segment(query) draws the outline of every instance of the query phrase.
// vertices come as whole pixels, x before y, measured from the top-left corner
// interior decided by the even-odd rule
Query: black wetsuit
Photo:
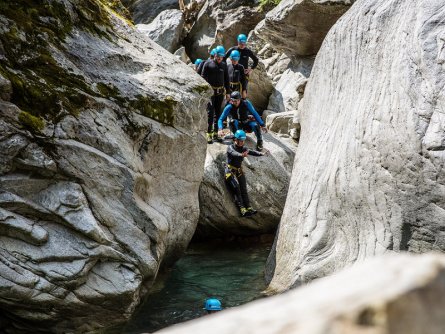
[[[200,75],[202,74],[202,70],[204,66],[204,64],[208,61],[212,61],[213,59],[211,58],[209,58],[203,61],[199,64],[197,69],[197,73]]]
[[[243,146],[244,147],[237,146],[235,143],[227,147],[227,165],[225,171],[225,181],[227,186],[235,198],[235,203],[238,208],[244,207],[246,208],[250,207],[250,201],[247,192],[247,188],[246,179],[243,171],[241,166],[244,158],[242,153],[247,151],[248,155],[257,156],[262,156],[263,154],[257,151],[251,150]]]
[[[224,60],[225,62],[230,55],[233,50],[236,50],[240,52],[240,55],[239,64],[243,65],[245,69],[248,69],[249,58],[253,60],[253,63],[251,69],[255,69],[257,66],[259,61],[255,54],[248,48],[246,47],[242,49],[237,46],[233,46],[227,51],[225,55]],[[247,74],[246,76],[246,84],[244,87],[247,92],[247,88],[249,76]]]
[[[239,64],[228,64],[228,70],[230,85],[232,91],[237,91],[242,92],[247,83],[246,82],[246,76],[244,70],[244,66],[238,63]]]
[[[224,93],[230,94],[230,90],[229,77],[227,68],[227,64],[224,62],[219,63],[215,60],[207,60],[203,66],[201,76],[213,87],[214,93],[211,99],[210,108],[208,108],[208,133],[212,133],[212,132],[217,130],[217,122],[221,114],[222,103],[224,99]]]

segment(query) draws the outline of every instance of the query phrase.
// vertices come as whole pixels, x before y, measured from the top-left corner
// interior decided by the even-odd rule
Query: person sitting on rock
[[[206,61],[203,67],[201,75],[210,85],[213,89],[213,94],[211,98],[210,108],[208,108],[208,120],[207,141],[209,145],[214,141],[212,140],[221,141],[223,139],[218,136],[217,127],[218,120],[221,114],[222,104],[224,100],[224,95],[227,94],[227,100],[229,100],[230,89],[229,78],[227,67],[227,64],[223,60],[225,52],[224,46],[216,46],[216,52],[215,59]]]
[[[222,310],[222,305],[219,299],[215,298],[209,298],[205,301],[204,310],[206,310],[207,314],[210,314],[215,313]]]
[[[251,207],[247,191],[247,185],[245,176],[242,167],[243,160],[247,155],[258,156],[264,156],[265,153],[247,149],[244,145],[246,138],[246,133],[242,130],[236,130],[234,137],[234,143],[228,146],[227,153],[227,164],[225,168],[225,181],[228,188],[234,197],[235,199],[235,204],[239,209],[241,217],[250,217],[258,212]]]
[[[227,63],[231,90],[240,92],[245,93],[245,86],[247,85],[246,78],[243,65],[239,64],[240,54],[238,50],[233,50],[230,55],[231,63]]]
[[[232,47],[227,51],[225,55],[224,60],[225,61],[231,56],[232,51],[236,50],[240,52],[240,56],[239,63],[244,66],[246,77],[246,84],[242,92],[243,96],[243,100],[247,98],[247,87],[251,71],[257,67],[259,61],[255,54],[247,47],[247,36],[244,34],[239,34],[237,38],[238,45]],[[254,60],[252,65],[249,69],[249,59]]]
[[[232,133],[234,133],[239,129],[248,131],[252,131],[255,133],[257,140],[257,145],[256,149],[260,151],[263,149],[262,131],[267,132],[263,121],[249,100],[241,100],[241,95],[237,90],[231,93],[229,102],[224,109],[218,121],[218,132],[219,136],[223,136],[223,123],[230,114],[231,120],[229,124]],[[248,116],[252,115],[255,121]]]

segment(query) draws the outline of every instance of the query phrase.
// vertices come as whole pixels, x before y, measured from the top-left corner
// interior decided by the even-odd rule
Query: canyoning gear
[[[216,48],[212,49],[210,52],[210,56],[214,56],[218,53],[217,52]]]
[[[262,151],[263,149],[263,140],[257,140],[257,145],[256,147],[257,151]]]
[[[222,45],[218,45],[215,49],[216,51],[216,55],[220,57],[224,57],[225,55],[225,49]]]
[[[195,66],[199,66],[199,65],[203,60],[199,58],[197,59],[196,59],[194,64]]]
[[[219,142],[223,142],[223,139],[218,136],[218,132],[213,132],[213,140]]]
[[[262,156],[262,153],[247,148],[243,146],[239,146],[235,144],[228,145],[227,154],[227,163],[225,167],[225,183],[228,189],[234,198],[235,205],[239,208],[243,208],[250,207],[250,203],[247,191],[247,182],[241,165],[244,158],[243,153],[247,152],[248,155],[257,156]],[[243,130],[239,130],[238,134],[240,140],[246,136]],[[244,214],[241,212],[242,216],[250,215],[252,214],[246,210]]]
[[[233,50],[230,55],[230,57],[232,60],[239,61],[240,57],[240,52],[237,50]]]
[[[231,54],[234,50],[238,51],[240,53],[239,64],[243,66],[245,71],[249,69],[249,59],[252,59],[253,63],[250,69],[255,69],[258,65],[259,60],[256,56],[249,48],[245,47],[241,49],[239,46],[234,46],[229,49],[226,53],[223,61],[227,61],[227,58],[229,58]],[[249,75],[247,73],[246,75],[246,81],[244,85],[243,83],[243,87],[242,91],[244,91],[247,93],[248,84],[249,79]]]
[[[214,134],[210,133],[208,133],[206,134],[207,142],[208,144],[212,144],[213,143],[212,136]]]
[[[247,217],[251,215],[249,211],[244,207],[240,207],[240,213],[241,217]]]
[[[233,91],[230,96],[230,99],[233,100],[239,100],[241,99],[241,95],[239,91]]]
[[[211,101],[207,108],[208,116],[208,127],[207,132],[213,132],[218,130],[217,123],[222,111],[222,105],[224,98],[224,93],[229,94],[231,90],[230,89],[229,77],[226,63],[222,62],[218,63],[217,61],[213,60],[209,60],[204,63],[201,75],[212,87],[214,92],[213,96],[211,97]]]
[[[220,301],[218,299],[214,298],[210,298],[205,301],[204,309],[207,311],[220,311],[222,310],[222,306]]]
[[[234,135],[235,137],[235,139],[240,140],[244,140],[242,141],[246,140],[246,133],[242,130],[237,130]]]
[[[230,87],[232,91],[238,91],[240,92],[244,90],[244,88],[247,84],[246,76],[245,74],[244,67],[240,64],[238,63],[236,64],[231,63],[227,65],[228,69],[228,73],[229,77]]]
[[[255,215],[258,211],[254,209],[251,207],[247,207],[246,209],[249,214],[250,212],[250,215]]]
[[[240,43],[245,43],[243,44],[247,43],[247,36],[244,34],[239,34],[237,37],[237,42]]]

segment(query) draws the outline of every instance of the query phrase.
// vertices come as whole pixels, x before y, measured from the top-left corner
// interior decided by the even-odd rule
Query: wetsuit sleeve
[[[202,62],[201,62],[198,67],[197,72],[200,76],[202,73],[203,68],[206,61],[206,60]]]
[[[227,154],[231,156],[241,157],[243,156],[242,153],[237,152],[233,147],[232,145],[229,145],[227,150]]]
[[[254,53],[250,50],[248,51],[250,51],[250,55],[249,56],[253,61],[253,66],[252,64],[251,69],[255,69],[257,67],[259,60]]]
[[[228,58],[229,58],[232,51],[233,51],[234,47],[231,47],[226,53],[223,59],[224,62],[226,62]]]
[[[206,62],[203,66],[201,74],[201,75],[208,83],[208,63]]]
[[[262,128],[264,126],[264,122],[263,121],[257,112],[254,108],[250,101],[246,100],[245,102],[249,111],[254,117],[255,119]]]
[[[226,90],[226,94],[230,94],[231,93],[230,84],[228,69],[226,64],[224,62],[224,85]]]
[[[229,114],[232,107],[231,103],[227,104],[223,111],[223,112],[220,117],[218,121],[218,129],[221,130],[223,129],[223,123],[225,119],[226,119]]]
[[[246,76],[244,72],[244,65],[243,67],[240,63],[240,66],[242,66],[242,70],[240,72],[240,81],[242,86],[242,90],[245,90],[246,86],[247,88],[247,83]]]
[[[257,156],[261,156],[265,155],[263,153],[258,151],[252,150],[249,149],[248,151],[248,155]]]

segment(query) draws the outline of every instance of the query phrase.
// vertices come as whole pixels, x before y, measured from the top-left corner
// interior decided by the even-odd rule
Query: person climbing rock
[[[199,71],[198,70],[199,65],[203,62],[203,60],[199,58],[197,59],[196,59],[194,63],[194,67],[195,71]]]
[[[223,140],[218,136],[217,127],[217,123],[220,116],[225,92],[227,95],[227,100],[229,100],[230,88],[227,64],[223,61],[225,50],[223,46],[216,46],[216,52],[215,59],[205,62],[202,71],[202,76],[210,85],[213,89],[214,93],[211,99],[210,104],[208,107],[208,118],[207,141],[210,145],[214,140],[219,141]]]
[[[204,310],[206,310],[207,314],[215,313],[222,310],[222,305],[219,299],[215,298],[208,298],[205,302],[204,306]]]
[[[244,130],[249,132],[253,131],[255,133],[257,140],[257,145],[256,149],[260,152],[263,148],[263,144],[262,131],[267,132],[263,121],[249,100],[241,100],[241,95],[237,90],[231,93],[229,102],[225,107],[218,121],[218,135],[223,137],[223,123],[229,115],[231,118],[229,125],[233,134],[239,129]],[[255,120],[251,119],[250,115],[252,115]]]
[[[246,76],[244,70],[244,65],[239,64],[240,54],[238,50],[233,50],[230,55],[231,63],[228,64],[228,70],[231,90],[234,91],[244,92],[244,88],[246,85]]]
[[[247,99],[247,91],[250,72],[257,67],[259,61],[255,54],[247,47],[247,36],[244,34],[239,34],[237,38],[238,45],[232,47],[227,51],[225,55],[224,60],[225,61],[231,56],[232,51],[236,50],[240,52],[240,56],[239,63],[244,66],[246,77],[246,85],[243,90],[242,95],[243,99]],[[249,67],[249,59],[253,59],[253,63],[251,67]]]
[[[216,48],[215,48],[211,50],[209,54],[209,58],[206,60],[201,62],[198,67],[197,72],[200,75],[202,75],[202,71],[204,64],[208,61],[209,61],[213,60],[216,54]]]
[[[227,164],[225,168],[225,181],[227,186],[235,199],[235,204],[239,209],[241,217],[248,217],[257,213],[257,211],[251,207],[247,191],[247,182],[242,167],[243,160],[247,155],[258,156],[264,156],[265,153],[247,149],[244,145],[246,138],[246,133],[242,130],[237,130],[235,133],[234,143],[228,146],[227,153]]]

